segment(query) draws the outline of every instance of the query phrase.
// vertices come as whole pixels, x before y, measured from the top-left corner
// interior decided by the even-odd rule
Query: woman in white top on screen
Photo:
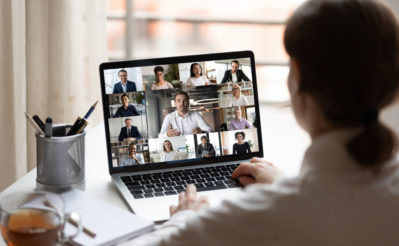
[[[209,79],[204,75],[202,75],[202,67],[197,63],[193,63],[190,67],[190,77],[187,81],[187,87],[200,86],[210,85],[209,84]]]
[[[154,72],[156,80],[151,86],[151,90],[157,90],[168,89],[172,89],[173,87],[173,85],[171,83],[164,80],[164,68],[160,66],[156,66],[154,69]]]
[[[241,164],[231,176],[238,179],[246,188],[234,199],[224,201],[219,207],[208,208],[207,198],[197,196],[195,185],[188,185],[186,192],[180,192],[178,206],[171,206],[171,218],[157,230],[134,241],[132,245],[148,244],[157,245],[285,245],[397,246],[399,242],[399,163],[397,159],[397,137],[379,121],[379,112],[393,102],[398,93],[399,81],[399,27],[397,19],[383,1],[363,0],[311,0],[304,3],[287,22],[284,38],[285,47],[290,57],[290,69],[288,84],[294,114],[299,124],[309,135],[312,142],[305,154],[299,175],[295,177],[281,178],[281,172],[271,163],[257,159]]]
[[[235,84],[233,84],[232,87],[232,96],[229,102],[229,107],[241,106],[245,106],[250,104],[249,103],[247,99],[244,95],[241,94],[241,88],[239,85]]]
[[[163,151],[161,151],[160,156],[161,162],[176,160],[177,158],[177,154],[173,149],[172,143],[168,140],[165,140],[163,144]]]

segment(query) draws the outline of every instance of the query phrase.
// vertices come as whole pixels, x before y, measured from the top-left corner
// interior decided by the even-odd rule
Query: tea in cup
[[[0,225],[1,233],[5,241],[8,246],[51,246],[69,241],[79,233],[81,229],[81,224],[78,217],[75,212],[68,214],[64,212],[65,208],[65,203],[59,195],[53,193],[40,191],[30,192],[17,193],[7,196],[0,201]],[[65,222],[71,218],[79,223],[75,235],[66,236],[64,232]]]

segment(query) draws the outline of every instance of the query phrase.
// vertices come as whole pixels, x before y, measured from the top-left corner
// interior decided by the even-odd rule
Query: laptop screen
[[[138,171],[190,165],[248,159],[255,156],[263,157],[255,68],[253,52],[247,51],[235,52],[177,57],[105,63],[101,64],[100,71],[109,165],[111,173],[122,171]]]

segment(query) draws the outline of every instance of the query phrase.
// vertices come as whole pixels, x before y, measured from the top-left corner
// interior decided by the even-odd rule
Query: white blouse
[[[241,106],[245,106],[249,105],[249,103],[247,99],[244,95],[240,95],[240,96],[237,100],[236,97],[232,96],[229,102],[229,107]]]
[[[168,152],[170,153],[163,151],[161,151],[160,156],[161,163],[162,162],[176,160],[177,160],[177,153],[174,151]]]
[[[173,85],[169,82],[166,81],[166,83],[164,85],[158,86],[155,82],[151,84],[151,90],[157,90],[168,89],[172,89],[173,87]]]
[[[187,81],[187,85],[188,87],[195,86],[205,86],[207,82],[209,85],[209,79],[204,76],[205,75],[198,77],[200,78],[190,77]]]
[[[306,152],[299,176],[291,178],[284,178],[277,181],[273,185],[259,184],[251,185],[243,190],[239,196],[234,199],[225,201],[218,207],[202,210],[198,213],[186,210],[177,213],[155,231],[128,242],[124,245],[276,245],[280,246],[287,245],[322,245],[327,246],[343,245],[351,246],[355,245],[370,246],[380,245],[389,246],[399,245],[399,160],[393,160],[385,164],[379,173],[374,173],[358,165],[352,157],[348,155],[345,145],[350,138],[356,132],[348,130],[335,130],[316,138]]]

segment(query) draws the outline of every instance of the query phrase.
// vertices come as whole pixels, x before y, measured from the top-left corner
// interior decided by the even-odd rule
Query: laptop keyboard
[[[122,176],[121,179],[136,199],[161,196],[175,195],[184,190],[188,184],[195,184],[198,192],[205,191],[241,187],[238,181],[232,179],[231,174],[238,166],[240,164],[230,164],[228,165],[216,166],[172,171],[168,171],[156,173],[136,175],[126,176]]]

